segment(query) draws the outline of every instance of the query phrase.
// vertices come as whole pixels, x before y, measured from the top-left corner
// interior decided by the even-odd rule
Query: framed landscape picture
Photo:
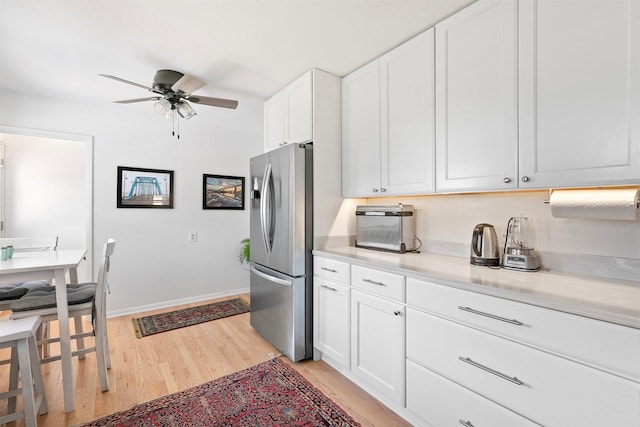
[[[119,166],[117,170],[117,208],[173,208],[173,171],[167,170],[151,169]]]
[[[235,209],[244,210],[245,177],[203,174],[203,209]]]

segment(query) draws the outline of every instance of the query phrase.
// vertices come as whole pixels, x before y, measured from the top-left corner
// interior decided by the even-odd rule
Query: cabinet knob
[[[285,141],[281,141],[283,142],[279,143],[280,148],[281,147],[287,145],[287,142]]]
[[[503,177],[503,182],[507,184],[511,182],[512,181],[510,177],[505,177],[504,179]]]
[[[382,188],[381,187],[380,192],[386,192],[386,188]]]
[[[521,181],[526,183],[527,182],[531,181],[529,180],[531,179],[527,176],[522,176]]]
[[[401,311],[397,310],[396,310],[393,312],[395,316],[399,316],[401,313]]]
[[[371,190],[375,193],[377,193],[379,191],[378,188],[374,188]]]

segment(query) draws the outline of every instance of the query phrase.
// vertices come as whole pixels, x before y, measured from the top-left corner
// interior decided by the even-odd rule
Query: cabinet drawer
[[[413,413],[425,421],[426,425],[437,427],[458,427],[462,425],[478,427],[534,427],[538,425],[452,382],[408,360],[406,365],[407,387],[407,408]]]
[[[344,262],[338,261],[331,259],[320,257],[314,257],[314,274],[320,277],[348,285],[349,283],[349,264]]]
[[[508,300],[421,281],[409,278],[407,282],[407,299],[411,306],[478,328],[521,342],[545,349],[630,378],[640,382],[640,330]]]
[[[473,391],[534,421],[547,426],[638,426],[640,422],[640,385],[613,375],[526,346],[412,309],[407,309],[407,358]]]
[[[405,277],[400,275],[376,270],[355,265],[351,265],[351,286],[377,295],[395,300],[403,303],[405,299]]]

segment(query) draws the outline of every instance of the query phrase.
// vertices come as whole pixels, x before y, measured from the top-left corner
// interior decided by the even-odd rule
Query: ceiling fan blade
[[[98,74],[98,75],[124,83],[139,87],[146,90],[153,92],[155,92],[153,89],[147,86],[126,80],[115,76],[103,74]]]
[[[205,82],[193,76],[184,74],[182,77],[171,86],[171,90],[175,92],[180,94],[189,95],[195,91],[205,86],[206,84]]]
[[[161,97],[155,96],[153,97],[131,99],[115,101],[113,102],[117,103],[121,103],[123,104],[140,102],[149,101],[156,101],[161,99]]]
[[[218,98],[202,96],[189,96],[187,99],[192,102],[205,105],[234,109],[238,106],[238,100],[233,100]]]

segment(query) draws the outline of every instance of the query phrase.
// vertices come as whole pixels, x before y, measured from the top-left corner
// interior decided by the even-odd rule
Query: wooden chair
[[[103,249],[101,264],[96,282],[73,284],[68,284],[67,289],[69,312],[69,317],[76,319],[76,326],[84,315],[92,315],[94,331],[86,333],[76,327],[70,338],[78,342],[77,349],[71,354],[82,358],[87,352],[96,352],[96,356],[102,391],[110,390],[107,370],[111,367],[108,346],[108,340],[106,326],[106,294],[108,290],[108,285],[107,281],[110,267],[110,258],[114,252],[116,241],[109,238]],[[52,285],[31,289],[21,298],[11,305],[12,313],[9,318],[18,319],[35,315],[42,316],[43,322],[57,320],[55,289]],[[85,348],[82,339],[93,335],[95,339],[95,346]],[[60,355],[42,358],[43,363],[60,360]],[[59,337],[45,339],[46,343],[59,342]]]
[[[46,414],[48,410],[44,390],[39,358],[37,353],[35,333],[41,324],[41,318],[37,316],[33,316],[15,320],[4,318],[0,322],[0,348],[11,347],[11,365],[9,377],[9,388],[7,392],[0,393],[0,398],[8,399],[6,415],[0,416],[0,424],[8,423],[23,418],[27,427],[37,427],[37,414]],[[16,412],[16,400],[18,394],[22,394],[22,412]],[[21,381],[21,387],[18,387],[18,373]]]

